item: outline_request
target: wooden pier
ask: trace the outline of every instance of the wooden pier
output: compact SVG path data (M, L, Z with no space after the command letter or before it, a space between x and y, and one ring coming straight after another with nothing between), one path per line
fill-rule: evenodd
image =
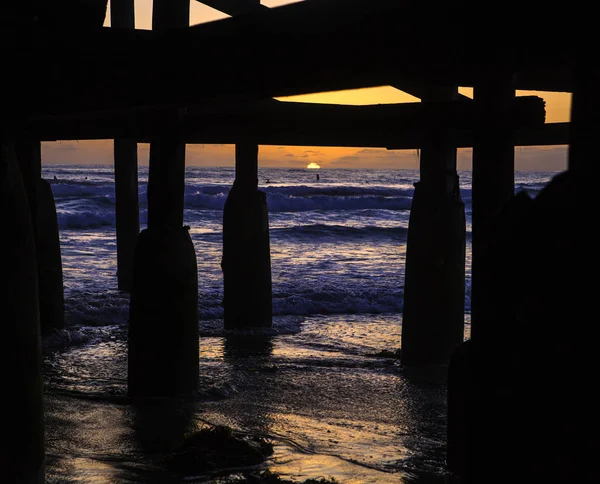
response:
M592 258L588 216L597 204L587 198L596 171L597 95L598 68L584 51L596 42L582 2L571 2L560 11L536 2L490 5L472 0L429 2L386 0L307 0L270 10L255 0L206 0L202 2L233 17L189 28L189 0L154 0L152 31L135 30L133 0L111 0L111 28L102 27L107 1L71 0L52 10L35 1L0 7L0 47L6 72L0 115L0 204L6 229L0 247L9 264L2 273L7 291L0 292L2 307L9 308L7 340L20 351L1 351L1 376L12 388L7 414L17 423L0 444L0 463L9 483L44 483L43 416L40 334L64 327L61 260L54 202L49 186L41 178L40 141L114 139L119 288L131 293L128 383L131 398L194 394L198 383L198 280L195 252L183 215L185 144L236 144L236 178L224 211L225 326L229 328L271 326L272 291L267 202L256 186L260 145L350 146L421 150L421 178L415 189L408 236L401 363L407 368L449 364L448 419L448 468L464 484L530 482L547 475L588 483L597 448L581 429L598 418L580 396L595 365L588 325L594 297L583 276ZM569 167L535 200L514 197L514 146L569 145ZM273 97L386 85L394 86L421 99L421 103L351 106L280 102ZM456 170L456 148L473 147L472 338L464 344L465 216ZM515 97L515 90L573 92L572 122L546 125L544 100L537 96ZM137 172L137 143L149 143L148 228L140 232ZM539 359L559 360L569 395L556 398L551 388L551 370L539 365ZM568 232L543 239L551 230L550 209L563 215ZM548 338L570 324L580 327L560 344ZM547 25L569 25L565 36L546 35ZM556 464L550 444L572 446ZM458 95L458 86L474 87L474 99ZM562 257L557 269L546 266L551 258ZM532 272L522 275L510 271L530 267ZM502 468L510 461L520 470Z

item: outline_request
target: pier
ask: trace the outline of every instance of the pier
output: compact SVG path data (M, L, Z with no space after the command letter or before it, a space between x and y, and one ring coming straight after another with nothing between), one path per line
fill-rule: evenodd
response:
M556 13L532 1L519 10L516 1L501 5L492 24L486 4L469 0L442 3L387 0L308 0L270 9L253 0L203 0L232 18L189 27L189 0L153 0L152 31L135 30L134 0L111 0L111 28L103 27L107 1L71 0L53 10L29 1L18 7L0 6L0 45L7 75L0 121L0 209L4 216L0 247L5 260L1 301L8 332L0 362L2 378L12 390L7 413L15 422L0 445L0 463L10 483L44 483L44 430L41 337L65 327L61 255L56 207L50 186L42 177L41 141L114 139L118 288L130 294L127 384L130 399L192 396L199 390L198 277L196 251L184 218L185 144L235 144L235 179L223 212L224 326L228 329L271 328L273 295L267 197L257 186L261 145L326 146L420 150L420 180L415 186L408 231L401 358L403 368L448 367L448 470L463 484L505 483L517 473L516 483L554 477L587 483L597 447L582 429L598 418L585 395L595 375L594 346L589 331L593 285L591 217L594 174L598 69L584 51L592 36L577 2ZM535 200L514 194L514 151L516 146L569 145L568 169L554 178ZM274 97L389 85L420 98L418 103L354 106L276 101ZM466 228L456 163L458 148L473 148L471 338L464 342ZM516 89L573 93L570 123L546 123L545 101L539 96L515 96ZM147 228L140 230L137 144L150 143ZM561 24L576 29L563 37L545 38L545 26ZM558 212L567 227L562 232L548 212ZM473 100L458 93L458 86L474 88ZM564 263L550 268L547 261L559 253ZM551 455L564 445L559 464ZM511 449L511 469L506 467L506 449Z

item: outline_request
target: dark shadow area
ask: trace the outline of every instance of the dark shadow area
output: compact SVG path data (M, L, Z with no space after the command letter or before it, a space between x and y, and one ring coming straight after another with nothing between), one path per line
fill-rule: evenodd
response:
M194 401L176 398L157 398L153 399L142 399L133 401L131 407L133 416L132 423L136 442L147 455L163 455L172 451L183 442L185 434L195 429L195 422L193 418L195 407Z
M595 312L595 300L590 263L597 251L592 221L595 211L593 177L581 171L570 170L555 176L534 200L522 194L514 198L496 218L496 237L487 255L495 260L496 288L510 310L514 311L518 337L508 338L509 329L502 325L488 328L482 338L466 342L454 356L450 367L449 388L449 466L468 483L494 482L592 482L598 479L594 462L600 448L597 438L598 422L593 383L597 367L595 330L589 317Z
M232 332L226 335L224 340L223 355L226 361L230 363L233 367L238 367L242 362L250 360L255 362L263 367L268 364L272 355L273 347L272 336L262 335L236 334Z

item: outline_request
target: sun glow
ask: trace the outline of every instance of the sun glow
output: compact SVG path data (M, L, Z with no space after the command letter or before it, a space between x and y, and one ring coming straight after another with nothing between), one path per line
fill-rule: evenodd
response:
M320 165L316 164L318 163L310 162L312 163L308 164L307 169L320 169Z

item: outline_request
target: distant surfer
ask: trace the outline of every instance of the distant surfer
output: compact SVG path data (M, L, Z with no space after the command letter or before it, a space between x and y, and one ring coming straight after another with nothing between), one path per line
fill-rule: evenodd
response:
M316 180L319 181L320 179L320 177L318 173L316 175Z
M57 177L58 176L54 175L54 181L58 181Z
M265 183L267 184L271 182L270 181L268 178Z

